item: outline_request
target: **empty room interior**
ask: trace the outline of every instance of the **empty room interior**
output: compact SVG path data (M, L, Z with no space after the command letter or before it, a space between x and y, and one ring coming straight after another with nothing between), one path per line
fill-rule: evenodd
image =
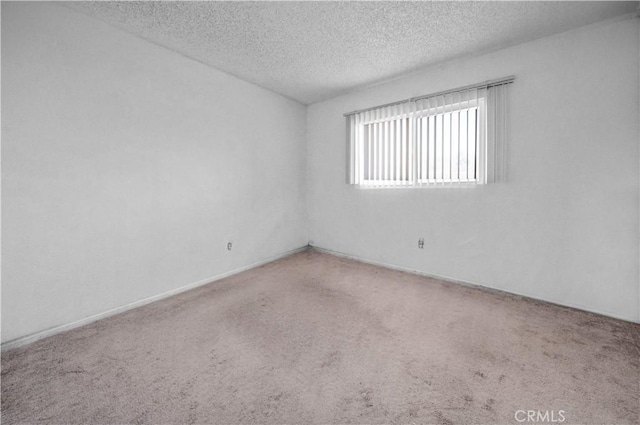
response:
M1 420L7 424L514 424L523 423L640 424L640 2L623 2L136 2L1 2Z

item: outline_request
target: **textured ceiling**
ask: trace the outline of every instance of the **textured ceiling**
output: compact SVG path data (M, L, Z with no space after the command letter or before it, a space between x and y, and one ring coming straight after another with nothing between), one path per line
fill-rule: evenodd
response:
M103 2L70 2L65 5L204 63L306 104L325 99L436 63L476 52L482 52L538 38L636 10L639 2Z

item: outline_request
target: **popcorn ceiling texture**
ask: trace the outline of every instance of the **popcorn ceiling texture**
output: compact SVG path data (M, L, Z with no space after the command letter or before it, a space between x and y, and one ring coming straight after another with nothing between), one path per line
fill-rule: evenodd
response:
M633 11L637 8L638 2L248 2L64 2L67 6L238 77L307 104L330 98L354 89L380 82L426 66L465 55L486 51L542 37Z

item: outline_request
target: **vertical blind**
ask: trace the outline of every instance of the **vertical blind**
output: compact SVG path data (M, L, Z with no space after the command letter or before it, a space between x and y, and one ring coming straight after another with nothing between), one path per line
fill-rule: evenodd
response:
M514 79L510 78L403 101L347 114L349 134L349 149L348 180L350 184L373 187L418 186L469 184L481 184L505 179L508 99L507 87Z

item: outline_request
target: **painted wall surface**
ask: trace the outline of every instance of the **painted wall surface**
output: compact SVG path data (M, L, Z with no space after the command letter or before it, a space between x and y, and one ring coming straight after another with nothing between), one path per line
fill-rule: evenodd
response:
M53 3L2 3L2 341L7 341L62 324L66 324L284 253L307 244L305 200L305 121L306 107ZM227 251L227 241L233 241L233 251Z
M316 246L373 261L482 285L638 322L639 318L639 49L638 20L629 17L593 25L487 54L448 63L368 89L309 106L307 120L308 209L311 241ZM517 76L511 91L510 143L508 147L508 179L503 183L467 188L362 190L345 184L346 136L344 113L364 108L511 75ZM419 237L425 238L425 248L419 251L417 243Z

